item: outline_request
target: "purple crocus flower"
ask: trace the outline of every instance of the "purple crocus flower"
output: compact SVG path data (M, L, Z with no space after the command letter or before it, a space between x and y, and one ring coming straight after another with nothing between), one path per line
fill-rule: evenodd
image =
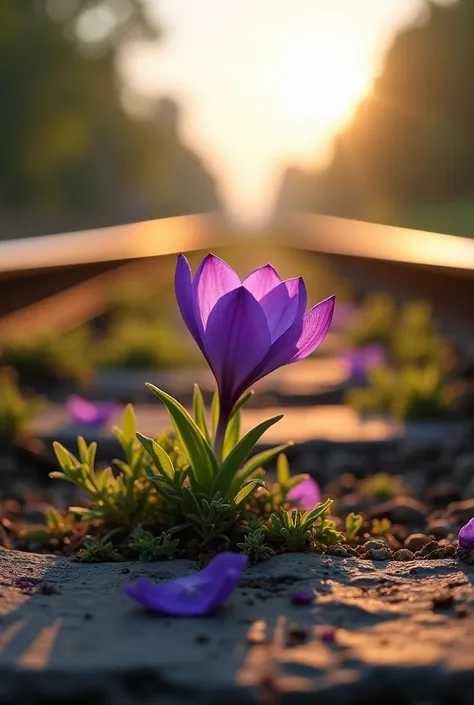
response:
M75 395L70 395L66 401L66 408L75 424L99 428L108 422L117 409L117 405L113 402L94 403Z
M295 486L287 493L287 499L300 509L307 511L311 510L320 502L321 494L318 483L310 477Z
M218 257L209 254L201 262L193 278L190 264L183 255L179 255L175 277L175 288L177 300L184 321L206 359L216 379L220 401L220 416L218 436L222 436L233 407L243 393L258 380L280 367L307 357L322 343L329 329L334 309L334 296L324 300L305 313L307 299L305 283L301 277L282 281L273 267L269 264L255 270L242 282L234 270Z
M160 613L175 616L198 616L206 614L223 603L236 587L248 562L246 554L220 553L202 570L189 576L157 584L145 578L139 578L136 583L126 586L126 591L129 596L147 609Z
M387 352L385 347L378 343L373 343L359 349L353 349L346 351L343 357L346 366L351 377L360 380L365 380L367 375L368 370L377 365L383 364L387 359Z
M465 525L460 529L458 537L459 543L460 548L467 550L474 550L474 517Z

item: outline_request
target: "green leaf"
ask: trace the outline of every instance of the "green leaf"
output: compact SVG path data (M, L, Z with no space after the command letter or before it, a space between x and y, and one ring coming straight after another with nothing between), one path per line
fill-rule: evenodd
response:
M228 423L225 434L222 453L222 459L224 460L238 443L240 435L240 412L238 409L231 417Z
M213 396L211 406L212 430L212 434L214 439L216 433L219 420L220 410L219 399L219 395L217 390Z
M237 492L238 487L241 483L246 481L257 469L262 467L273 460L275 456L283 457L280 454L294 443L289 443L287 444L283 444L274 448L262 451L251 458L244 464L239 474L235 478L233 485L233 491Z
M97 479L97 488L101 493L105 491L110 481L114 479L113 473L110 467L107 467L100 473Z
M242 396L233 407L230 418L231 418L240 411L240 410L247 401L253 396L255 392L252 390L250 390Z
M73 468L77 463L77 459L59 443L56 440L53 444L53 448L61 468L68 469Z
M265 483L260 480L254 479L245 484L235 496L233 502L238 506L254 491L260 486L266 487Z
M170 458L166 452L157 442L150 438L146 437L139 433L135 435L145 449L153 459L158 469L162 471L163 474L172 479L175 473L173 464Z
M85 439L81 436L77 438L77 444L79 453L79 457L82 464L87 464L88 462L88 447Z
M277 465L277 481L281 487L287 484L290 479L290 466L287 457L283 453L278 456Z
M218 468L217 459L202 433L192 418L180 403L172 397L148 382L147 387L165 404L171 417L175 431L179 439L183 451L190 465L196 481L201 484L211 483L217 472Z
M122 426L122 430L124 439L128 442L132 442L135 438L137 430L136 418L132 404L128 404L125 408L123 416Z
M224 461L215 481L213 489L221 492L223 496L227 496L229 490L236 475L247 459L252 450L260 438L268 429L282 418L283 413L262 422L248 432L233 449Z
M194 384L193 404L194 418L197 425L203 434L207 442L211 445L211 439L208 428L206 418L205 407L203 398L202 393L198 385Z
M95 464L96 453L97 449L97 442L93 441L89 446L88 451L87 461L86 461L90 468L93 469Z

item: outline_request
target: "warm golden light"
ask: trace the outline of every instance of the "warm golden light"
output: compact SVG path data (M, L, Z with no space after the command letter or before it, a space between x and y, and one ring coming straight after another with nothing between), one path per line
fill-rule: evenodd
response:
M277 109L285 116L291 128L296 129L332 128L345 121L368 88L370 69L357 49L341 37L337 39L312 37L296 40L280 57L276 67L275 98L278 105Z

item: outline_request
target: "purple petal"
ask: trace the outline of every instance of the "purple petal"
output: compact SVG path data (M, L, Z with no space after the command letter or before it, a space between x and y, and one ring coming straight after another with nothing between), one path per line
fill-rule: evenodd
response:
M250 292L241 286L222 297L214 307L209 317L203 340L206 353L218 384L222 402L226 401L233 406L240 393L242 384L263 359L270 349L271 340L265 315L261 307Z
M192 272L188 261L184 255L179 254L175 274L175 292L178 305L183 319L189 331L197 343L201 348L201 337L196 324L194 307L194 303L192 279Z
M321 494L319 486L315 480L311 478L308 478L292 488L287 495L287 499L300 509L307 511L311 510L320 502Z
M302 590L298 590L293 592L291 596L291 603L298 605L307 605L312 603L314 599L314 594L310 592Z
M235 588L240 580L248 561L247 555L241 554L223 553L217 555L206 568L201 571L185 577L162 583L156 584L145 578L141 578L134 584L126 586L126 591L129 596L146 608L157 612L174 616L197 616L206 614L223 603Z
M76 395L70 395L66 401L66 408L72 419L76 423L82 425L87 425L97 427L104 425L110 419L117 409L117 405L113 402L94 403L84 399Z
M460 547L465 550L470 550L474 549L474 517L465 525L460 529L458 537Z
M257 301L259 301L269 292L280 284L281 280L275 269L269 264L268 264L253 271L243 280L242 285L253 294Z
M206 328L208 319L211 312L217 303L224 295L241 286L240 279L233 269L221 259L209 253L200 264L196 272L193 282L193 294L196 325L200 333Z
M344 362L348 370L350 376L360 379L365 379L367 371L374 366L384 363L387 359L387 352L385 347L379 343L374 343L359 349L352 349L345 352L343 356Z
M335 297L333 296L313 307L303 318L303 327L301 335L297 345L297 350L290 362L298 361L305 358L313 352L323 341L329 329L334 311Z
M264 296L259 302L266 315L267 321L271 336L272 343L280 337L295 321L298 316L302 317L306 307L306 288L303 279L300 277L283 282L274 288Z

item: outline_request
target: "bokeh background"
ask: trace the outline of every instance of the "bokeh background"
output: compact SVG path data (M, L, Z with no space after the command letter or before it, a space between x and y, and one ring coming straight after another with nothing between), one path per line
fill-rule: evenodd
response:
M463 235L474 234L473 184L472 84L474 4L471 0L337 0L328 4L322 0L225 0L3 0L0 9L0 225L1 239L95 227L182 214L223 210L235 219L261 224L284 211L296 209Z

